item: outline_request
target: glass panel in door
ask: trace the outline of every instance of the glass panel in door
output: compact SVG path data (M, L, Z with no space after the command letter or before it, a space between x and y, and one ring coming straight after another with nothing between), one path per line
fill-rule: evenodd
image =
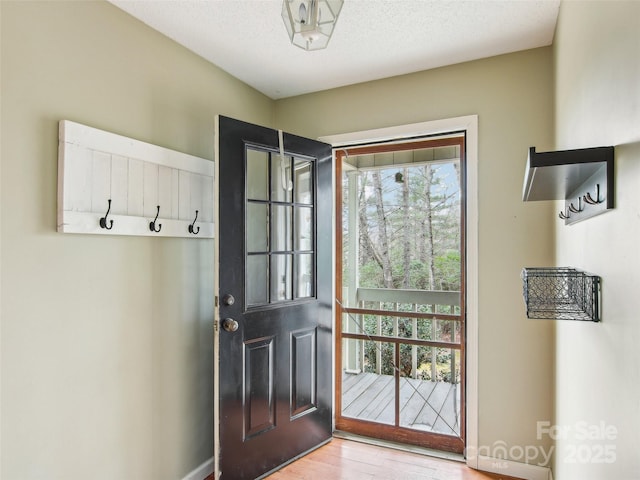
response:
M245 280L246 284L247 306L252 307L301 299L315 296L315 243L314 228L315 216L314 195L314 160L289 156L281 156L277 153L247 146L246 153L247 179L246 216L246 264L249 274Z

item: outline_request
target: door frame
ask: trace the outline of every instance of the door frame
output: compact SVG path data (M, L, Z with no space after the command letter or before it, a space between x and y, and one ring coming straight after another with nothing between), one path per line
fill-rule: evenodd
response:
M479 257L478 252L478 117L478 115L464 116L397 126L320 137L319 140L332 145L334 152L342 146L347 146L407 140L455 131L465 130L467 171L466 199L467 199L465 224L466 236L466 337L466 445L464 451L467 465L473 468L478 468L478 428L479 424L478 407L478 293L479 289L478 274ZM334 223L334 229L338 227Z
M213 293L214 299L214 322L213 329L214 353L213 364L214 384L218 381L220 369L220 354L218 346L220 341L220 307L218 299L219 285L219 268L220 250L219 235L214 235L214 253L213 257L214 269ZM220 418L220 402L219 395L216 393L218 389L214 387L214 436L213 473L220 471L220 427L218 419ZM214 140L214 200L218 203L220 196L219 170L220 172L219 161L220 156L219 147L219 141L216 137ZM216 205L214 209L214 230L219 225L220 219L219 210ZM219 117L217 114L214 119L214 132L219 132Z

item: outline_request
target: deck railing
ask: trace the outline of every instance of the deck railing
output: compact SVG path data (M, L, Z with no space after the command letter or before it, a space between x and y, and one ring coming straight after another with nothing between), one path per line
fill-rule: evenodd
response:
M441 348L450 349L450 383L457 383L456 351L461 349L460 341L456 342L453 327L450 341L437 340L438 325L439 321L461 322L460 307L460 291L432 291L401 289L359 288L351 298L357 307L342 307L342 312L347 314L348 318L343 329L342 337L348 341L343 342L343 369L348 372L364 371L365 361L365 342L372 341L394 343L397 350L400 344L411 344L411 378L418 378L418 348L422 346L431 349L430 375L432 380L436 380L438 376L437 367L437 350ZM418 335L418 322L425 319L430 320L431 340L420 339ZM412 319L411 337L399 337L399 320L404 319ZM377 325L374 333L363 331L363 323L365 315L375 317ZM383 366L382 350L377 348L374 373L381 374ZM392 319L393 331L391 335L383 335L383 321L385 317ZM350 298L346 291L343 298ZM398 353L395 358L400 358Z

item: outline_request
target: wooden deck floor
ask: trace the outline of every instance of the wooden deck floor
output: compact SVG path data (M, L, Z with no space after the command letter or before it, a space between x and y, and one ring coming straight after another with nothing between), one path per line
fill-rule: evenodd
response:
M433 382L402 377L400 385L400 425L408 428L452 435L458 435L460 430L460 389L458 385L442 382ZM395 421L394 382L393 376L368 373L353 374L343 373L342 396L342 416L363 419L393 425Z

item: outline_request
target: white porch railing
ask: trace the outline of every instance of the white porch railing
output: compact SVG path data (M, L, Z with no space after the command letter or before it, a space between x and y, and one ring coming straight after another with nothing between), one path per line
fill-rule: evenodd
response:
M437 350L455 343L453 329L451 341L444 343L437 340L438 322L443 321L460 321L460 291L431 291L400 289L358 288L355 293L356 308L343 308L348 318L344 323L343 336L360 336L364 334L363 323L365 315L375 315L377 323L375 335L377 342L383 335L383 317L392 316L393 328L392 335L387 338L395 344L411 343L411 378L418 378L418 347L422 344L430 345L431 351L431 379L435 381L437 377ZM347 338L343 342L343 370L349 373L364 372L365 360L365 343L369 338ZM431 319L431 340L418 339L418 319ZM461 350L458 342L455 348L450 348L450 383L457 383L456 350ZM403 318L409 318L412 322L411 337L399 338L399 320ZM382 349L376 349L375 373L382 374ZM349 294L342 297L349 298Z

